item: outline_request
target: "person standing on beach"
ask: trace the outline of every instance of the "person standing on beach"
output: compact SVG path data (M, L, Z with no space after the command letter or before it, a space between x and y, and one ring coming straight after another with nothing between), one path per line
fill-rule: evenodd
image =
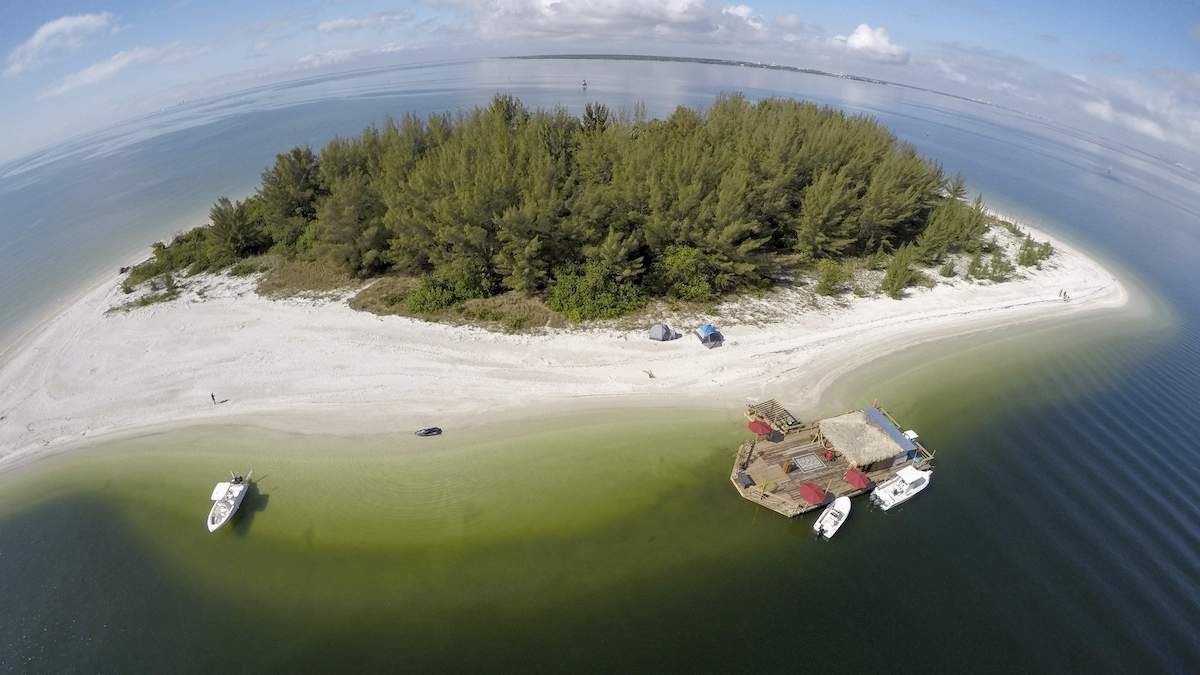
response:
M215 406L216 404L215 393L210 393L210 397L212 400L212 402Z

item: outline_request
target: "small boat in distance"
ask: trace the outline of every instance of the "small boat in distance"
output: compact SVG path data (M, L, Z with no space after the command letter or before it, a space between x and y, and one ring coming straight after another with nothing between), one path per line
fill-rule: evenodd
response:
M931 478L932 470L923 471L911 466L905 466L897 471L896 475L878 485L870 496L870 501L885 511L906 501L929 485Z
M442 434L442 429L438 427L429 427L418 430L414 434L420 437L426 437L437 436Z
M586 80L585 78L582 82L582 89L586 90L588 85Z
M227 523L237 511L241 504L249 487L249 480L252 475L253 469L246 476L234 475L231 471L231 480L218 483L213 489L210 498L214 503L210 511L207 521L207 526L210 533L215 531Z
M816 520L813 526L815 532L826 539L831 539L848 517L851 509L850 497L842 496L834 500L821 514Z

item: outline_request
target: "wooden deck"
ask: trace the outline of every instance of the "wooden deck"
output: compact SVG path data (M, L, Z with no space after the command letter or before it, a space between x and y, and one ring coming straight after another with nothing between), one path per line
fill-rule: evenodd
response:
M804 483L813 483L826 490L829 500L842 496L852 497L870 491L857 488L842 478L850 466L845 458L835 453L828 462L825 458L825 448L817 439L816 423L808 425L795 424L786 432L776 431L770 435L741 444L731 474L731 481L744 498L789 517L819 508L825 504L812 505L800 497L800 486ZM933 454L917 441L918 453L916 459L895 466L864 473L876 484L893 476L900 467L911 465L924 469L930 464ZM746 414L749 419L762 419L752 407ZM743 476L752 481L753 485L743 485ZM776 412L775 420L783 416Z

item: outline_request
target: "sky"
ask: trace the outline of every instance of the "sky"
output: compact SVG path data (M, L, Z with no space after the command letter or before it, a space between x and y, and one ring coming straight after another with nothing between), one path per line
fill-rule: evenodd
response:
M55 0L28 3L6 0L0 6L0 161L10 160L67 138L184 101L325 71L471 57L551 53L611 52L746 59L876 77L981 99L1040 116L1189 164L1200 158L1200 0L1163 0L1159 2L930 0L821 3L773 0L427 0L404 2L373 0L191 0L90 2Z

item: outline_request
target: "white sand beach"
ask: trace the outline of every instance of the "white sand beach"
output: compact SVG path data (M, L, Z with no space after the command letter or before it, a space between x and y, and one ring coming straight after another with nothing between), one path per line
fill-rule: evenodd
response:
M690 332L701 317L672 325L685 336L665 344L648 340L645 332L592 328L513 335L354 311L342 300L267 299L254 294L254 280L206 276L178 300L123 312L105 312L126 300L114 275L12 347L0 366L0 469L116 433L207 422L254 423L300 431L347 433L404 431L427 425L458 427L480 424L487 416L547 405L694 404L735 408L752 399L777 396L804 410L836 377L885 354L934 339L1123 306L1129 295L1118 279L1097 262L1064 242L1027 227L1036 239L1053 241L1057 252L1042 270L1019 268L1022 278L998 284L939 278L935 288L912 288L902 301L881 296L814 300L811 293L780 291L720 308L716 321L727 339L723 348L705 349Z

